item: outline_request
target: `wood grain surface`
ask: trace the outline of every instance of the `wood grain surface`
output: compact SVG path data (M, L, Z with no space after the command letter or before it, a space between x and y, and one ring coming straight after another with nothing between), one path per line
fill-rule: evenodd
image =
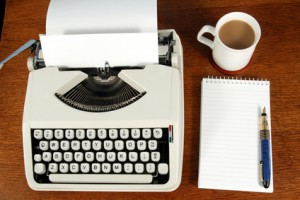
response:
M275 0L253 0L249 1L231 0L192 0L188 1L178 0L158 0L158 29L175 29L181 38L184 52L185 123L184 159L181 185L176 191L169 193L151 193L87 192L35 192L27 186L24 170L22 143L22 116L27 84L28 73L26 62L29 52L24 52L6 64L0 72L0 199L156 199L296 199L300 197L300 91L300 1L292 0L281 1ZM202 26L207 24L214 25L221 16L231 11L241 11L249 13L259 21L262 31L262 36L254 54L251 66L247 71L237 77L246 77L270 80L271 84L272 141L273 145L274 193L270 194L202 189L197 189L199 144L200 98L200 85L202 77L213 76L225 76L213 68L209 61L211 50L207 47L197 42L196 37L197 33ZM47 9L50 0L7 0L2 37L0 44L0 61L21 45L32 38L38 39L38 34L45 33L45 25Z

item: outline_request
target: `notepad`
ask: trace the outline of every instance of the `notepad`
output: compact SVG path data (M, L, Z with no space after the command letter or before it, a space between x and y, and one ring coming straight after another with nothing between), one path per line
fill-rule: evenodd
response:
M201 99L200 145L198 188L229 190L260 192L273 192L272 145L270 137L271 161L271 180L269 189L264 188L260 179L260 165L261 155L259 131L260 127L260 117L263 107L266 107L271 133L270 102L270 82L257 80L240 80L221 78L206 78L202 79Z

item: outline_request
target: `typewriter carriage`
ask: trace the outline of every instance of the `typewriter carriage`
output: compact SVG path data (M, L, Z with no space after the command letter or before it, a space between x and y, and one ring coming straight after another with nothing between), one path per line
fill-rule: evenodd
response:
M70 71L79 70L87 74L89 76L80 83L76 85L68 91L63 93L58 92L54 94L63 102L72 107L83 111L92 112L106 112L119 109L129 105L141 98L146 94L146 91L140 91L132 87L120 78L118 77L119 71L126 69L143 69L145 66L118 66L110 67L108 60L102 68L76 68L60 67L59 71ZM175 46L176 42L173 38L173 33L172 31L167 35L158 34L159 54L159 64L171 67L172 65L172 54L174 51L173 46ZM28 58L27 64L29 71L41 69L46 67L42 53L42 49L40 41L36 41L36 43L31 46L31 52L34 54Z

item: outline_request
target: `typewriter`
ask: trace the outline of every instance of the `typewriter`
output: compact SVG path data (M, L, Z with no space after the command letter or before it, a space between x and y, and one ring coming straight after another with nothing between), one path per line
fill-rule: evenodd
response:
M43 56L43 50L40 41L31 40L2 62L3 63L25 49L31 48L32 55L28 59L29 76L23 116L23 139L25 170L28 185L35 190L78 191L173 191L180 185L182 170L184 134L183 53L180 39L174 30L159 30L157 39L159 50L159 63L142 66L125 66L111 67L107 61L104 68L83 68L47 67Z

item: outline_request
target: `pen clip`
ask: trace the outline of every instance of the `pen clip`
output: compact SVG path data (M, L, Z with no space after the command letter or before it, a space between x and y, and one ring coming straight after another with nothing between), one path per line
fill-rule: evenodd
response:
M259 177L261 182L263 182L264 181L263 176L263 161L260 161L260 168L259 166L260 170L259 169L260 173L260 176Z

